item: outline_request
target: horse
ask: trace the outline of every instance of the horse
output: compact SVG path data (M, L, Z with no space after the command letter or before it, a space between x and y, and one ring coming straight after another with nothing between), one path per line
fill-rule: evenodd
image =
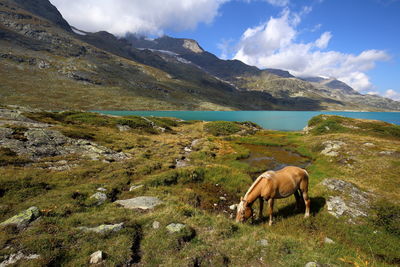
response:
M241 197L240 202L237 206L236 222L243 222L253 216L253 212L252 205L258 198L260 201L259 218L262 218L264 200L268 202L269 206L269 225L272 226L272 219L274 199L285 198L293 194L294 194L296 201L296 209L300 208L301 203L301 199L303 199L305 204L305 213L304 218L309 217L310 211L310 200L308 194L308 182L309 176L306 170L293 166L288 166L276 171L267 171L263 173L255 180L246 193L244 197Z

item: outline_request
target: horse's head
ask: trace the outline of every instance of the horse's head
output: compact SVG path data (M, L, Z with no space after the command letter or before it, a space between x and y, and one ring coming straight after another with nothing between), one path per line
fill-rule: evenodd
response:
M242 197L241 200L237 207L236 223L237 222L243 222L245 221L253 215L253 211L251 207L247 205L247 202Z

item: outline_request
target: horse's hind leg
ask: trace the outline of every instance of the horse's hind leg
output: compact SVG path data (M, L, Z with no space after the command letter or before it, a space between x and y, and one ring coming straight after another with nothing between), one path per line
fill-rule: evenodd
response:
M302 197L300 196L299 191L300 190L296 190L294 193L295 198L296 200L296 204L295 209L296 211L300 210L301 206Z
M269 208L269 226L272 226L272 218L273 212L274 200L275 199L271 198L268 200Z
M309 198L308 193L309 192L305 191L302 193L306 208L305 211L305 217L304 215L305 219L307 217L309 217L310 213L310 202L311 202Z
M305 178L300 184L300 190L302 194L304 201L306 209L305 210L305 214L304 218L309 217L310 213L310 202L311 202L308 195L308 176L306 180Z
M259 219L261 220L263 216L263 214L264 200L261 196L259 199Z

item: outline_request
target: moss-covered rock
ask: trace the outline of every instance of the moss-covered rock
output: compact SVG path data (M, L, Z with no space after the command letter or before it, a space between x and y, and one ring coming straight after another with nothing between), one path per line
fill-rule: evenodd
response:
M19 229L21 229L29 225L29 223L36 219L40 216L40 210L36 207L30 207L30 208L12 217L5 221L0 224L2 226L15 226Z

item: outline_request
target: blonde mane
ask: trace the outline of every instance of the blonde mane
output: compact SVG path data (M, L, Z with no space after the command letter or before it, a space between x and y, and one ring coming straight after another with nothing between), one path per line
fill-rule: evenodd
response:
M264 178L269 179L271 178L273 173L275 172L272 171L268 171L264 173L259 176L253 183L246 193L243 199L246 200L248 195L261 180L262 179Z

